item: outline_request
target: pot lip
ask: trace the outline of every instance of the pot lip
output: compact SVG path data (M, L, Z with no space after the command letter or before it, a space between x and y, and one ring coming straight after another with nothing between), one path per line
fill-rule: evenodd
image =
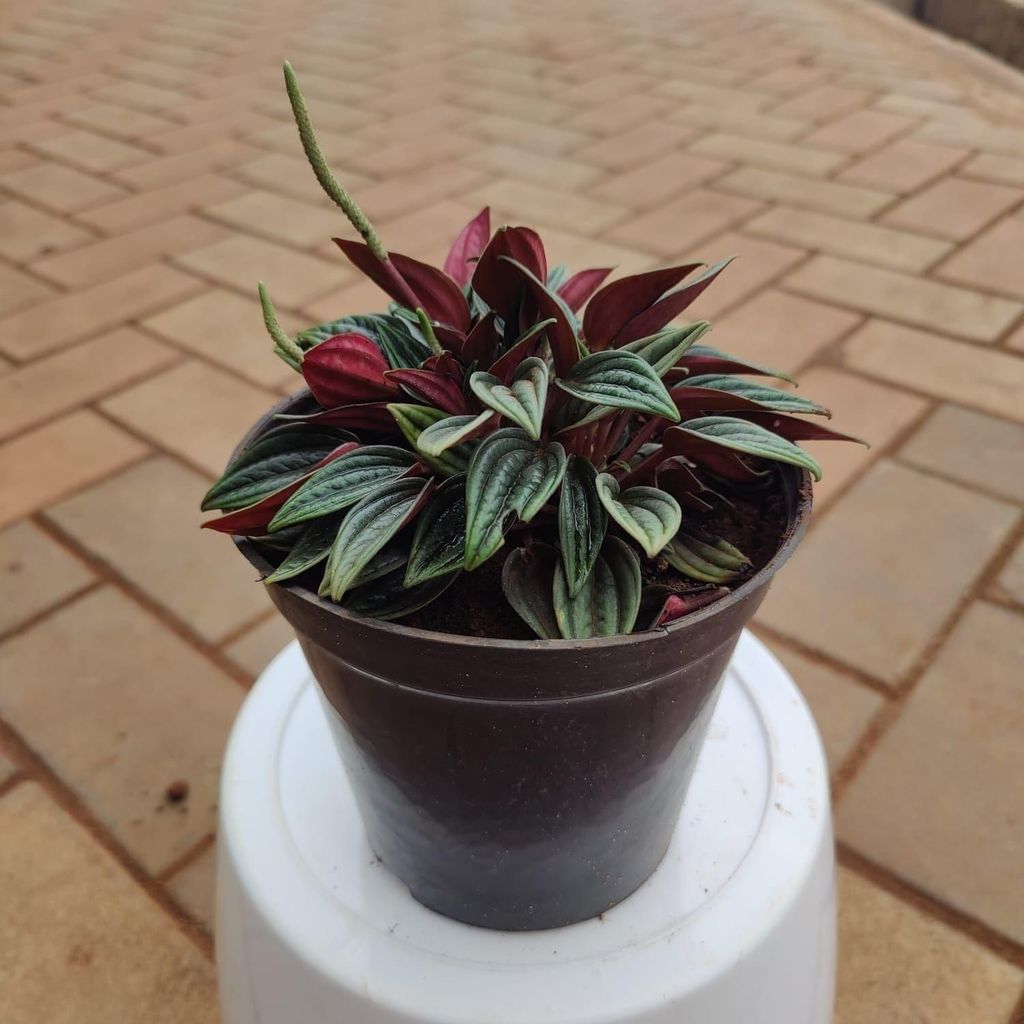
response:
M428 630L355 614L301 586L275 583L271 585L310 605L318 608L347 624L378 632L382 641L397 639L434 643L450 648L502 649L525 651L591 651L639 646L697 626L735 605L767 583L791 555L807 528L813 502L810 472L781 463L780 468L796 476L796 503L782 542L772 558L758 571L725 597L666 625L634 633L580 640L523 640L481 637ZM311 398L306 388L277 403L255 423L232 452L229 463L269 424L273 416ZM274 568L254 543L242 536L231 535L241 554L264 576Z

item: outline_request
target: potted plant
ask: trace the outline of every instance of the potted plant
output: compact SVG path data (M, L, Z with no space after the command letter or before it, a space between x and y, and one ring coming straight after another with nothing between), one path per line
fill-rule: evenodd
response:
M281 329L265 287L259 286L265 321L277 354L300 373L309 389L271 409L243 441L202 505L224 513L203 525L233 535L297 634L319 687L375 853L424 904L461 921L506 930L560 926L600 914L642 885L665 853L737 637L806 527L817 463L796 441L846 437L802 415L828 416L824 407L757 377L789 378L703 345L709 323L672 324L727 266L692 263L604 282L610 271L551 268L540 237L525 226L491 229L486 209L462 229L441 270L385 249L366 217L333 176L322 155L294 76L286 63L285 80L303 147L319 181L363 239L334 239L347 258L392 298L386 312L345 316L290 337Z

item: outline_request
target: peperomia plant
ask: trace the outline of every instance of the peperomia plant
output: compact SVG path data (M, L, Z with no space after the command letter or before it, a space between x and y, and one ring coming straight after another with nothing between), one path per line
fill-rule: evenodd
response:
M611 270L549 267L541 238L526 226L491 229L487 208L462 229L441 269L385 249L369 221L332 174L323 157L291 68L285 64L286 83L302 144L319 182L364 240L333 239L348 259L392 299L386 312L349 316L290 335L283 332L264 286L259 289L266 325L278 355L303 376L312 398L306 411L289 413L245 448L206 495L202 507L225 512L205 527L250 538L284 553L266 582L285 582L324 565L319 593L357 613L395 620L422 608L468 573L501 554L503 591L512 607L541 639L580 638L627 633L669 621L722 596L750 567L748 556L701 525L723 486L733 489L764 483L772 462L790 463L820 477L818 463L796 441L847 437L799 415L828 416L828 410L794 393L749 379L787 376L702 345L708 322L672 325L728 264L684 264L603 283ZM642 560L659 558L704 587L682 594L643 585Z

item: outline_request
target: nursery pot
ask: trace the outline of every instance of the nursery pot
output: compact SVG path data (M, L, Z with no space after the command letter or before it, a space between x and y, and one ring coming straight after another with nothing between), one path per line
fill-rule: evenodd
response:
M719 692L723 674L741 631L762 600L773 575L792 553L807 522L811 505L809 479L803 471L784 465L776 476L787 502L788 524L780 548L770 562L726 597L663 628L631 635L580 641L514 641L445 634L357 616L299 585L271 584L270 597L295 630L316 680L374 852L422 904L449 917L483 927L512 930L554 928L594 917L627 897L649 877L666 853ZM263 574L272 568L257 545L236 537L241 552ZM269 413L242 444L247 444L271 423Z

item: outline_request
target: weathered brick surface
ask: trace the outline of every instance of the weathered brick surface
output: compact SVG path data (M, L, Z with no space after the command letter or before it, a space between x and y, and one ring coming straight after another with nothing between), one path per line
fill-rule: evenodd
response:
M17 942L0 957L3 1020L201 1022L215 1017L210 968L167 915L179 907L185 930L210 926L214 784L223 736L246 679L258 673L290 634L221 538L196 531L198 495L251 421L297 379L269 350L253 292L266 279L287 330L382 306L386 298L348 266L328 238L351 231L319 190L299 149L276 65L283 54L300 70L327 156L393 249L433 261L479 204L543 231L553 261L643 271L666 261L739 257L694 311L715 320L712 344L800 376L808 394L834 407L836 425L866 438L872 448L815 444L826 470L812 529L757 621L803 687L821 723L840 794L842 836L858 872L844 871L839 1024L1006 1024L1021 993L1019 850L1019 638L1024 632L1024 439L1024 105L1019 77L996 75L914 27L828 0L683 0L622 7L522 0L512 15L498 6L363 0L238 8L220 1L130 9L95 0L0 6L0 716L35 757L4 749L0 764L0 824ZM171 776L188 776L203 801L188 817L154 811ZM128 866L98 847L64 811L69 790ZM83 941L97 952L88 985L61 967ZM160 665L160 687L139 691L133 667L142 658ZM165 873L164 910L132 878ZM53 682L75 672L79 685L69 694ZM12 759L29 781L9 780Z

